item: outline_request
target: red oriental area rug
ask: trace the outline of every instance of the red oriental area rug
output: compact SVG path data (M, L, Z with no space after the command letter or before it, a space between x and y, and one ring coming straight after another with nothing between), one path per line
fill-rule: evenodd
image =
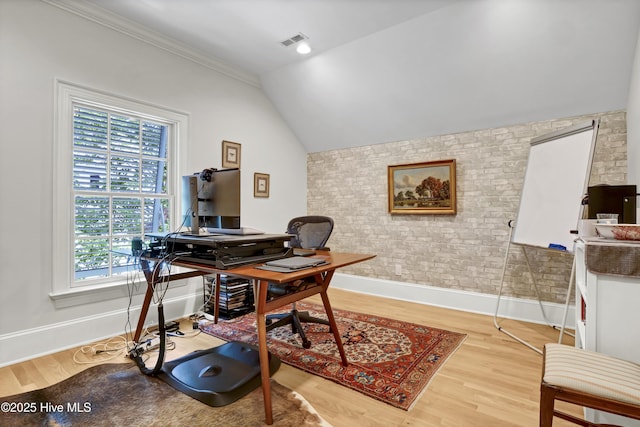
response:
M416 324L364 314L334 309L334 315L340 331L349 366L342 366L338 350L328 326L315 324L304 324L305 331L312 344L311 349L304 349L298 335L292 335L290 326L276 328L268 333L268 347L270 352L280 358L282 362L330 380L401 409L409 410L425 389L438 370L457 349L464 340L466 335ZM228 341L239 341L257 345L255 315L253 313L231 320L221 320L218 324L208 323L201 327L203 332ZM297 302L298 311L309 311L312 316L327 319L322 305Z

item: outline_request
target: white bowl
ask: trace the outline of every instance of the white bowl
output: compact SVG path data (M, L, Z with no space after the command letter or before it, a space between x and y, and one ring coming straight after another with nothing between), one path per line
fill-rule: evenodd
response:
M640 240L640 225L636 224L595 224L596 230L599 236L607 239L626 240L631 240L636 241Z

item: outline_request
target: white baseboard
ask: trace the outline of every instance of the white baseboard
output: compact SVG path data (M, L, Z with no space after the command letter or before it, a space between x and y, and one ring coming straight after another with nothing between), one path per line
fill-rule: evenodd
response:
M331 286L335 288L388 298L476 313L494 316L498 300L497 295L486 294L401 282L336 273L332 279ZM497 314L499 318L507 318L547 325L538 301L503 296L500 300L500 306ZM542 302L548 321L553 325L561 326L563 322L565 304ZM567 328L574 329L575 320L575 306L570 303L567 313Z
M6 334L0 336L0 367L5 366L67 349L113 337L124 333L127 320L127 312L126 307L121 310L113 311L29 329ZM202 295L200 291L172 298L166 298L163 302L165 321L180 319L193 313L194 307L201 305ZM132 334L135 330L141 309L140 305L130 308L129 318L131 322ZM153 305L146 318L145 327L157 325L157 312Z
M124 309L20 331L0 336L0 367L119 335L123 333L127 320L127 311ZM493 316L496 310L497 296L457 290L336 273L332 281L332 287L367 294L388 298L477 313ZM508 318L537 323L546 323L542 315L538 301L505 297L501 297L498 317ZM166 321L191 315L202 297L201 293L195 292L190 294L167 299L163 302ZM555 325L562 325L565 304L543 303L546 315L550 322ZM130 311L131 328L135 330L141 307L135 305ZM574 308L572 304L568 311L566 328L574 328ZM146 326L157 324L157 313L152 308L147 317Z

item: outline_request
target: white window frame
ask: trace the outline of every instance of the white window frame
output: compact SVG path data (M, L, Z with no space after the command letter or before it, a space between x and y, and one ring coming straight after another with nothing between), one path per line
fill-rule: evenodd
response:
M175 229L180 218L180 180L179 171L186 170L185 165L188 136L188 114L62 81L57 79L55 83L53 193L52 242L52 288L50 296L58 306L66 306L98 301L107 298L116 298L128 295L127 285L130 277L118 277L93 281L83 286L75 286L74 261L74 218L73 195L73 111L76 104L105 109L126 115L130 114L167 125L170 143L168 149L167 189L170 200L171 219L170 228ZM144 276L138 275L138 280L144 281Z

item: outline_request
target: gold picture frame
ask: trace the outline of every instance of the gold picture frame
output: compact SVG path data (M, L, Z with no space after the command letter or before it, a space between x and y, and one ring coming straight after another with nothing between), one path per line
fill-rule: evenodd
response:
M456 214L456 163L455 159L388 166L388 206L390 214Z
M254 197L259 197L268 198L270 190L270 175L263 173L254 173Z
M222 143L222 168L240 168L241 158L241 144L234 142L223 140Z

